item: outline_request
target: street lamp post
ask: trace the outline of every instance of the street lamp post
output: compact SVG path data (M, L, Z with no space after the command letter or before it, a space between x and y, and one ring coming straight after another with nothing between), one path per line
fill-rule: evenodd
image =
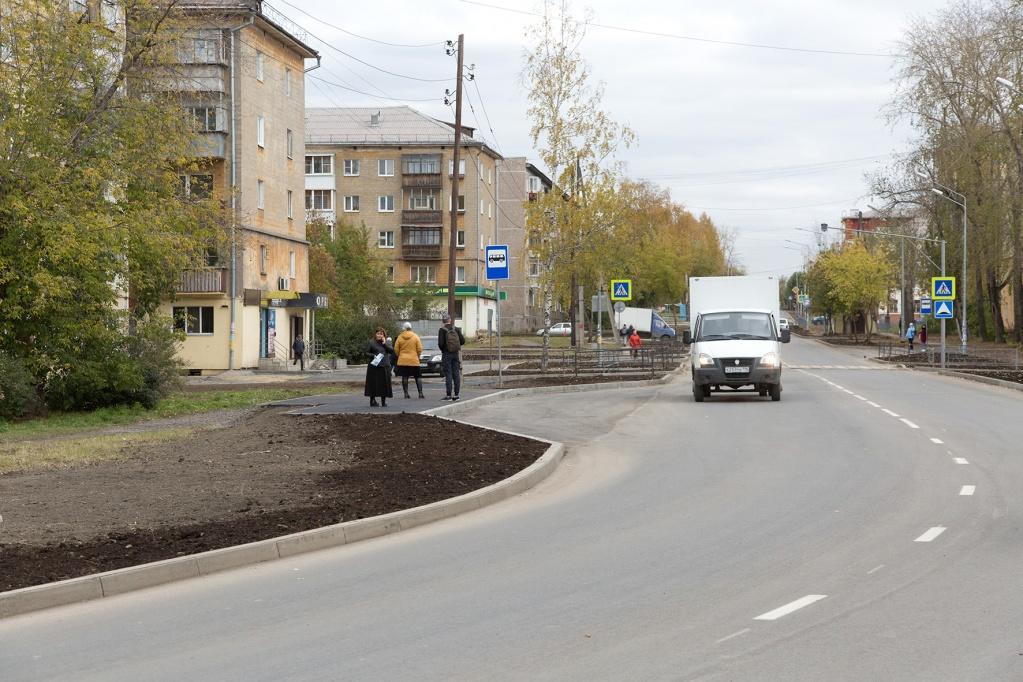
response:
M961 293L962 320L961 339L961 353L965 356L967 352L968 326L968 316L967 311L968 307L967 294L968 285L967 264L968 251L967 234L967 200L965 195L935 182L932 191L936 194L959 206L962 210L962 241L963 245L962 260L962 277L958 288Z

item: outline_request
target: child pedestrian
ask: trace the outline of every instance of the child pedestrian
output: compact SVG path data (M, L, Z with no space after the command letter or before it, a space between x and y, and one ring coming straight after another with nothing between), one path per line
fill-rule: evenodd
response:
M906 332L906 336L908 343L909 352L912 353L914 349L914 341L916 334L915 324L912 322L910 322Z

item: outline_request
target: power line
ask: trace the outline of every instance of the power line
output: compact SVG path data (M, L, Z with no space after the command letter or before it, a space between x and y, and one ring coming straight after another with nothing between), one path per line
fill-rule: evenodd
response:
M860 157L793 165L729 171L716 171L670 174L643 176L649 179L674 179L709 180L750 175L756 175L780 172L810 170L821 169L826 170L830 167L839 165L873 161L900 155L898 154L884 154L879 155Z
M504 156L504 153L499 144L497 137L490 120L478 84L478 80L474 78L473 83L485 117L488 128L493 138L495 145L500 153Z
M845 51L794 47L786 46L730 41L639 29L587 21L585 25L605 29L680 40L738 47L806 53L850 56L892 58L899 55L884 53ZM505 7L475 0L458 0L464 3L519 14L538 17L544 17L542 13Z
M443 46L446 41L437 41L429 43L417 44L407 44L393 43L372 38L358 34L326 21L315 16L286 0L280 0L280 1L314 20L328 27L360 39L379 44L392 47L411 48L422 48Z
M769 211L792 210L800 209L832 206L852 203L861 199L866 195L862 195L850 199L846 199L823 203L807 205L780 207L712 207L690 206L683 204L684 208L688 210L692 209L704 211Z
M409 98L387 97L370 93L319 77L311 74L307 74L308 78L316 80L325 84L345 90L377 99L385 99L394 101L409 102L434 102L438 100L438 97L426 98Z

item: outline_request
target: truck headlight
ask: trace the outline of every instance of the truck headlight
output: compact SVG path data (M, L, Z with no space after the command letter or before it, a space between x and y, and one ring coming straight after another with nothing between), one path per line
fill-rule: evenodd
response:
M772 351L762 356L759 365L764 368L778 368L780 365L779 357L777 353Z
M704 353L700 353L698 357L698 363L700 367L710 367L714 366L714 359L710 356Z

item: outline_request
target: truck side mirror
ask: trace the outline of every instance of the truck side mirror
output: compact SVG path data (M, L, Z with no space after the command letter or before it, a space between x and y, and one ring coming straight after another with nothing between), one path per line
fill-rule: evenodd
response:
M790 330L784 329L780 331L781 337L781 343L789 343L791 339L791 335Z
M686 345L690 345L692 342L692 336L691 332L687 330L683 332L683 343Z

